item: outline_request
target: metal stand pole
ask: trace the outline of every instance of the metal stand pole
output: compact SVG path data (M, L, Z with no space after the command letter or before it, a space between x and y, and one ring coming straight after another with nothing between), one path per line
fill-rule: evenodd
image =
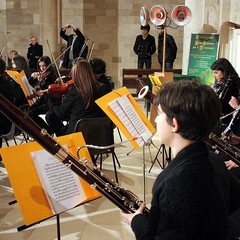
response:
M167 155L167 151L165 145L166 144L161 144L155 158L154 159L150 168L148 172L150 173L150 172L156 161L157 161L159 165L163 170L165 167L165 159L169 162L171 159L171 148L169 148L169 152ZM162 153L162 165L160 162L158 158L159 153Z
M60 228L60 214L58 214L56 215L57 225L57 239L60 240L61 239Z

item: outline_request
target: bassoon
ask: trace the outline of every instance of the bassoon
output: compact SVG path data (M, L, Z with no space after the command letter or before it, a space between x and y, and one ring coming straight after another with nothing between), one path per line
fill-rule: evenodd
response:
M85 158L80 158L79 160L70 153L47 133L46 129L41 129L29 116L18 108L13 104L6 98L0 93L0 111L14 123L20 129L25 132L41 145L42 147L59 160L67 167L88 183L92 187L98 191L120 209L127 213L134 213L140 206L142 201L139 200L137 196L130 191L125 189L113 180L110 179L101 171L88 160ZM143 213L147 215L150 209L145 208Z
M210 133L208 139L205 141L216 154L221 154L225 156L228 160L232 160L235 163L240 166L240 152L239 148L228 143L213 133ZM154 100L156 96L150 91L148 86L146 86L144 82L138 79L136 79L138 83L141 88L138 94L138 98L142 99L143 98L152 104L153 104ZM234 118L234 124L237 125L235 121L239 121L239 115L240 111L238 110L237 114ZM232 130L232 128L229 129Z

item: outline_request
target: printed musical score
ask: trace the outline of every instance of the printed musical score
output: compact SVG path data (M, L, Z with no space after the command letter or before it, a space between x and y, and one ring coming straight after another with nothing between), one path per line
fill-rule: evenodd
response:
M132 136L140 136L142 137L136 139L136 141L141 148L144 144L146 142L151 138L152 134L148 127L144 123L139 116L136 111L133 107L128 98L127 95L123 95L123 96L116 99L108 103L111 108L115 113L123 124L124 124L126 128Z
M32 158L37 172L42 185L51 207L54 214L58 214L62 212L72 208L79 204L79 202L84 201L86 198L82 187L79 180L78 176L45 150L40 150L31 153Z

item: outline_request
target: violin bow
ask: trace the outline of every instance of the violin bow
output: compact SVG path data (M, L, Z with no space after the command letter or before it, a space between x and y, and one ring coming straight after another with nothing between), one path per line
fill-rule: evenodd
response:
M62 84L63 82L63 81L61 77L59 69L56 63L56 61L51 50L48 40L46 40L49 50L51 54L51 56L55 65L58 75L59 79L61 82Z
M2 58L2 56L4 52L6 45L4 45L1 51L1 53L0 57Z
M86 43L85 41L82 47L80 53L79 51L79 55L78 57L79 59L82 55L85 49L86 48L89 41L89 39L87 39Z
M91 56L95 43L96 42L92 42L91 44L90 51L89 51L87 56L86 59L89 63Z
M71 48L71 45L63 51L52 63L50 63L42 73L45 73L50 67L51 66L56 63L56 62L61 56L65 54L65 52Z

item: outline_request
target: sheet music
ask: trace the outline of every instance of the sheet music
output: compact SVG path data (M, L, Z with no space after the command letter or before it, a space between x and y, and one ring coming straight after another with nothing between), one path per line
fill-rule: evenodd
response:
M27 96L32 96L30 95L34 94L34 92L31 86L28 81L27 76L26 78L25 72L24 74L21 78L23 85L27 93ZM36 102L36 98L34 98L30 101L32 101L32 103Z
M142 136L141 138L136 139L136 141L141 148L147 140L151 138L152 134L151 132L141 119L133 107L126 94L122 96L110 102L109 101L109 105L127 129L129 132L133 137Z
M69 169L57 159L45 150L41 150L39 151L31 152L31 156L33 160L34 164L48 200L54 214L57 214L72 208L74 207L86 199L83 189L81 185L78 176L74 172Z

